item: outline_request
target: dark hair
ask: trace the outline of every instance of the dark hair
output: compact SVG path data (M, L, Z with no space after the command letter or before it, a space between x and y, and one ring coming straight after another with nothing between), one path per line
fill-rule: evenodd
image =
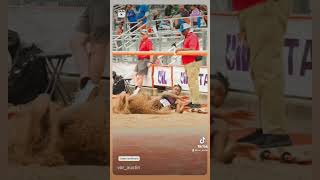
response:
M180 89L180 93L182 91L182 87L178 84L177 84L172 87L178 87Z
M221 72L218 72L214 74L212 78L212 80L217 80L222 83L222 84L224 87L225 91L225 95L227 95L229 90L230 84L228 78L224 76Z

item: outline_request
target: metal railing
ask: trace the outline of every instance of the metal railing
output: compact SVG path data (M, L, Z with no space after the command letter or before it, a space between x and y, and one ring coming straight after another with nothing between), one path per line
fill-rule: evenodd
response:
M113 42L115 45L117 50L121 48L119 46L118 48L117 40L120 40L120 37L123 44L128 38L131 38L132 39L132 36L137 32L144 26L138 26L143 24L142 23L141 21L140 23L139 23L132 27L124 33L114 39L113 38ZM136 28L135 30L131 32L132 28L133 29ZM132 42L132 40L131 40L128 42Z
M184 40L183 35L182 37L180 33L173 33L167 32L166 35L173 35L171 36L148 37L158 46L154 49L160 51L174 51L175 47L171 46L171 44L176 43L177 48L178 47L182 47L181 46ZM139 40L140 40L139 36L135 36L137 37L132 38L130 42L129 39L125 44L121 44L117 50L117 48L113 48L114 51L118 51L119 49L122 51L134 51L138 50L138 46ZM161 56L162 55L158 56L158 58L160 60L160 64L164 65L177 64L181 64L181 57L177 57L173 56L171 57L165 56ZM201 48L199 49L206 50L207 48L207 44L208 40L206 35L207 31L199 31L194 33L198 34L199 40L200 45L201 43ZM121 57L113 57L113 61L114 60L118 62L127 62L132 63L136 61L135 57L125 57L119 56ZM204 57L203 61L202 62L204 66L207 65L207 57ZM133 47L137 47L137 48L131 48ZM162 44L165 42L165 45Z
M115 50L123 49L127 49L127 48L132 46L136 43L132 37L135 36L139 35L139 31L142 27L142 22L126 22L126 24L138 23L136 25L130 28L125 32L120 35L113 35L113 43L115 46ZM161 21L169 21L170 23L170 29L173 30L168 33L170 34L174 33L179 34L181 34L176 31L172 31L176 28L173 27L173 22L180 19L184 19L189 18L191 23L194 18L203 18L207 15L202 15L204 16L183 17L167 18L153 20L150 22L145 24L152 27L152 24L156 24L156 22ZM155 33L151 33L150 35L156 35L157 37L160 35L165 35L165 33L162 33L159 31ZM118 41L122 41L121 46L118 46ZM194 29L193 23L190 24ZM195 28L198 29L207 29L205 28ZM134 29L136 28L135 32L131 30ZM131 43L131 44L128 43L132 42Z
M161 22L165 22L165 21L169 22L170 26L171 29L175 28L173 26L174 21L182 19L184 19L182 20L189 19L191 23L192 28L193 27L195 26L193 25L192 21L193 23L195 18L197 22L200 17L202 21L207 15L203 15L201 16L195 16L183 17L179 17L167 18L159 19L151 20L151 25L155 25L156 23L160 21ZM130 24L139 23L137 22L126 22L124 23L128 25Z
M152 22L161 21L165 21L176 20L188 18L192 18L190 20L193 18L198 18L199 17L203 18L208 15L203 15L201 16L195 16L181 17L166 18L160 19L152 20ZM125 22L128 24L135 23L139 23L137 22Z
M148 34L150 35L149 39L153 40L157 46L158 51L173 51L175 47L171 47L170 45L178 39L180 41L176 44L178 48L183 42L183 37L179 31L173 26L173 22L177 20L182 19L189 18L191 23L193 18L197 18L199 17L204 18L205 15L201 16L189 17L183 17L167 18L152 20L146 24L155 28L154 24L159 21L169 21L171 26L169 30L159 30L159 31L155 29L154 32ZM140 28L132 32L130 31L140 25L138 23L136 26L131 28L122 34L120 35L112 35L113 43L112 41L114 51L119 51L119 50L123 51L134 50L134 51L138 50L138 45L137 45L140 39L140 35L139 30ZM198 34L199 38L199 43L202 43L202 49L206 51L207 42L208 42L206 33L209 32L207 28L194 28L194 33ZM173 57L163 56L158 56L158 59L160 59L160 64L164 65L177 64L181 64L181 57L171 56ZM113 57L113 61L118 62L124 62L133 63L136 61L135 57L125 57L121 56L119 57ZM202 62L204 66L207 65L207 57L204 57L204 59ZM130 23L128 22L125 24L129 25ZM162 42L166 42L165 46ZM137 48L131 48L136 46ZM169 45L169 49L168 48Z
M113 9L113 11L117 11L121 9L124 9L125 7L125 5L115 5Z
M116 36L118 35L114 35L113 41L114 45L116 45L115 50L126 49L130 48L130 47L140 39L140 34L138 33L132 33L131 35L130 33L130 38L124 38L120 39ZM156 33L149 33L150 37L148 38L154 40L171 39L182 39L181 33L176 30L172 30L170 31L162 32L160 31ZM200 29L195 29L194 33L197 34L202 35L202 37L204 33L207 33L207 29L205 28L198 28ZM121 42L121 46L117 46L118 42ZM135 42L133 44L127 45L131 42ZM205 45L206 44L202 45L205 46ZM200 31L197 31L198 30ZM203 31L204 30L206 31ZM135 37L132 37L133 36Z

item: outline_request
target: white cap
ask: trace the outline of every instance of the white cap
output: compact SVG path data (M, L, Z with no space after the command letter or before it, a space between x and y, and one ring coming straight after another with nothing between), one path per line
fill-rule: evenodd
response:
M146 29L142 29L140 32L140 33L146 35L144 34L148 34L148 31Z
M179 32L183 32L184 30L189 29L191 28L190 24L186 23L184 23L180 25L180 27Z

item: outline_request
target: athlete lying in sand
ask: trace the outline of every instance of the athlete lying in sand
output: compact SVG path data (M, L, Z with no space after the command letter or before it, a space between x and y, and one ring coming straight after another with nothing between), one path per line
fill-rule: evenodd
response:
M181 92L182 89L180 85L175 85L171 90L163 92L159 97L152 98L151 96L143 94L130 95L130 96L125 93L126 92L121 93L118 97L118 101L113 107L113 112L115 113L136 114L164 114L169 113L173 110L174 110L179 113L182 113L185 105L186 104L180 96Z
M179 113L183 113L184 108L186 103L183 100L179 95L181 94L182 88L180 85L175 85L171 90L163 92L159 98L154 99L156 105L159 106L160 110L162 108L167 108L170 110L175 109L175 111Z
M225 112L219 109L223 104L226 97L228 93L229 83L227 79L220 73L216 73L213 78L212 83L213 89L211 95L211 125L212 135L211 139L213 140L213 153L218 162L227 163L231 163L236 156L241 154L251 159L255 159L254 155L252 154L252 150L256 149L256 146L249 144L238 143L230 140L229 137L229 130L228 125L241 127L245 120L252 120L254 114L250 112L239 110L241 111L237 111Z

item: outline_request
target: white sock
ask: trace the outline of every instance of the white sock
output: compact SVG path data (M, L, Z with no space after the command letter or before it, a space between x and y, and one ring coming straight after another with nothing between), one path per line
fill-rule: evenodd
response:
M139 94L137 93L139 92L141 88L139 87L138 87L134 90L133 95Z

